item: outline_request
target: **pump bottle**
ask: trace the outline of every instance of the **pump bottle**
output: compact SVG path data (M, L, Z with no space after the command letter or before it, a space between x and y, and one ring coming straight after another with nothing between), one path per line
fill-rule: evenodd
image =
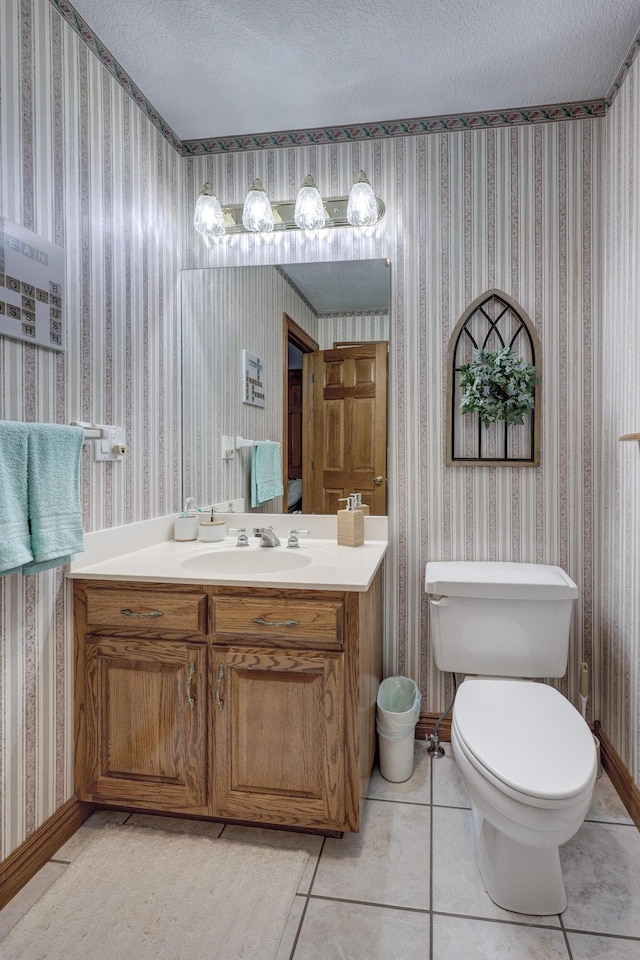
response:
M362 510L356 508L353 495L348 497L340 499L340 502L346 501L346 508L337 511L337 544L352 547L356 547L364 544L364 515Z

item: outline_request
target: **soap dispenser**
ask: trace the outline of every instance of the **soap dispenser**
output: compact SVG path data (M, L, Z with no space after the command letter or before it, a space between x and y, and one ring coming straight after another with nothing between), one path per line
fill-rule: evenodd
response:
M214 542L223 540L226 532L226 521L221 519L216 519L214 510L212 507L210 514L202 515L200 519L198 538L202 541L207 542Z
M362 510L364 516L368 516L370 514L370 510L369 505L363 503L361 493L353 493L354 503L356 509Z
M356 547L364 544L364 515L362 510L356 508L353 495L339 500L346 501L346 509L337 510L337 544L352 547Z

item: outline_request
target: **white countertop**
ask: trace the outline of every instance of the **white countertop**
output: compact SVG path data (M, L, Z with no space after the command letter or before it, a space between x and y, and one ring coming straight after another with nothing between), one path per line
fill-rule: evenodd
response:
M197 541L176 542L172 538L173 518L164 518L85 535L86 552L77 556L71 566L70 578L155 582L211 584L365 592L370 586L387 550L386 518L365 518L365 544L355 548L340 546L335 541L336 517L234 514L218 516L227 520L229 527L246 527L250 545L243 548L236 547L237 533L228 533L223 541L212 543ZM252 533L253 526L273 526L282 543L276 547L262 547ZM300 548L286 547L288 532L295 525L296 529L309 529L309 535L299 534ZM125 552L122 544L127 544L130 549Z

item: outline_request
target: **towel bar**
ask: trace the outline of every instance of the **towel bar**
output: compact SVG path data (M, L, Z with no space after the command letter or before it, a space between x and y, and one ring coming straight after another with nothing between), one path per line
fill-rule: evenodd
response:
M93 424L85 422L72 421L70 425L82 427L85 432L83 443L101 441L94 446L94 459L103 461L107 460L112 461L122 460L126 450L125 432L124 427Z
M244 438L238 435L234 436L223 435L221 439L221 455L222 459L233 459L237 449L242 448L253 447L258 441Z

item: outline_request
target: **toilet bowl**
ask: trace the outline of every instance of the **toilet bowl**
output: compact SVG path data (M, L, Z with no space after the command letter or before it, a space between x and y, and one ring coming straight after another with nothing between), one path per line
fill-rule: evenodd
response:
M558 848L579 830L591 802L597 769L595 744L587 723L567 699L548 684L509 678L469 677L460 686L454 704L451 741L458 768L471 801L478 864L489 896L500 906L513 912L544 916L562 912L567 904Z

